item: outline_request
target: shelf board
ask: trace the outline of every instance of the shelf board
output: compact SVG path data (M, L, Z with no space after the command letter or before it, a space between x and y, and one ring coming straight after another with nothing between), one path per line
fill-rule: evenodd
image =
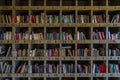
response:
M94 61L101 60L99 61L103 60L104 61L108 59L106 56L94 56L90 59L92 60L96 60Z
M76 61L83 60L91 60L93 58L90 56L78 56L74 58L78 60Z
M76 40L75 43L82 44L86 44L84 43L92 44L90 43L94 41L91 40Z
M64 44L72 44L76 43L76 40L61 40L61 43Z
M111 77L119 77L120 75L119 73L108 73L108 76Z
M69 60L74 61L76 59L75 56L63 56L62 55L61 60Z
M61 6L60 8L63 10L71 10L75 11L76 10L76 6Z
M13 6L0 6L0 10L13 10Z
M0 40L0 43L5 44L12 44L13 42L13 40Z
M95 44L95 43L98 44L106 44L107 42L107 40L92 40L92 43Z
M29 60L32 60L43 61L46 59L44 58L46 57L42 56L35 57L37 56L33 57L29 57Z
M30 44L30 40L14 40L14 44Z
M64 77L73 77L77 75L74 73L62 73L61 76Z
M23 56L25 57L13 57L14 60L24 60L22 61L26 60L29 60L31 58L29 57L25 56L27 57Z
M46 6L46 8L45 6L46 10L60 10L60 6Z
M14 10L30 10L30 7L28 6L16 6L15 5Z
M0 60L11 60L12 62L13 58L14 57L9 57L3 56L5 57L0 57Z
M46 77L60 77L60 74L58 73L46 73Z
M17 77L28 77L30 75L27 73L15 73L14 76Z
M34 77L39 77L37 76L42 77L46 75L43 73L30 73L29 76Z
M78 11L80 10L84 10L82 11L87 10L92 10L92 7L90 6L78 6L76 7Z
M15 76L11 73L0 73L0 77L12 77Z
M47 42L44 40L30 40L30 43L33 44L43 44Z
M105 73L93 73L92 76L95 77L106 77L108 75Z
M77 73L77 77L86 77L84 76L88 77L91 77L93 75L90 73Z
M76 23L76 26L79 27L91 27L92 23Z
M58 57L45 57L46 60L52 60L59 61L61 59L58 55Z
M76 23L62 23L62 25L60 26L65 27L76 27Z
M120 6L108 6L108 11L114 11L118 10L119 11L120 10Z
M115 43L119 44L120 42L120 40L108 40L106 41L110 44L117 44Z
M60 23L46 23L46 25L45 23L46 27L60 27Z
M120 58L120 56L108 56L108 60L119 60Z
M29 9L32 10L45 10L45 6L29 6Z
M41 23L29 23L29 27L40 27L44 28L45 25Z
M62 41L59 40L46 40L46 44L58 44Z

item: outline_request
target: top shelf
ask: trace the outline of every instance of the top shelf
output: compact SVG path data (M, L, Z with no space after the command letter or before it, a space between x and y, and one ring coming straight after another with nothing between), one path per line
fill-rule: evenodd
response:
M118 0L0 0L0 6L120 6L120 1Z

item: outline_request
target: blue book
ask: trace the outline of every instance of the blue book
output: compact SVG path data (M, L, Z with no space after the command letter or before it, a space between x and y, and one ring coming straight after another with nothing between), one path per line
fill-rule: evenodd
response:
M71 46L62 46L62 48L71 48Z

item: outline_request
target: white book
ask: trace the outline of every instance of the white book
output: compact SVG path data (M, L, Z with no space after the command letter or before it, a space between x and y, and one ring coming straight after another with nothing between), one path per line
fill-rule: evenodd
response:
M115 73L119 73L119 67L117 63L115 66Z
M52 70L52 66L53 65L49 64L49 73L50 73L54 72Z
M10 53L11 49L11 47L9 47L7 52L6 57L8 57Z
M84 23L84 18L82 14L81 17L81 23Z
M7 65L5 70L5 74L6 73L10 72L8 71L9 69L9 65Z
M92 18L92 23L96 22L95 21L94 18L94 14Z
M71 34L68 35L68 40L73 40L73 38Z
M63 73L66 73L66 67L64 63L62 67L63 69Z
M111 56L111 49L109 49L108 52L108 56Z
M30 65L30 69L29 73L32 73L32 65Z
M95 70L96 64L93 64L93 68L92 73L95 73Z
M81 39L79 37L80 33L81 32L77 31L77 40Z
M2 73L4 73L6 68L7 63L4 63L3 70L2 68Z

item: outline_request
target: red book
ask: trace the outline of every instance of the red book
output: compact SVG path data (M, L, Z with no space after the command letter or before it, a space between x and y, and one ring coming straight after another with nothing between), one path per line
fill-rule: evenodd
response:
M53 39L56 40L57 38L57 32L54 32L53 35Z
M29 19L30 23L33 23L33 15L30 15L30 21Z
M17 70L16 73L20 73L22 69L23 65L20 65Z
M120 23L120 17L119 15L118 23Z
M101 32L102 38L102 40L105 40L105 36L104 32Z
M101 73L106 73L106 67L103 63L102 65L99 65L100 74Z
M13 19L13 22L16 23L17 23L17 16L15 15Z
M77 52L77 56L80 56L80 50L78 48Z

